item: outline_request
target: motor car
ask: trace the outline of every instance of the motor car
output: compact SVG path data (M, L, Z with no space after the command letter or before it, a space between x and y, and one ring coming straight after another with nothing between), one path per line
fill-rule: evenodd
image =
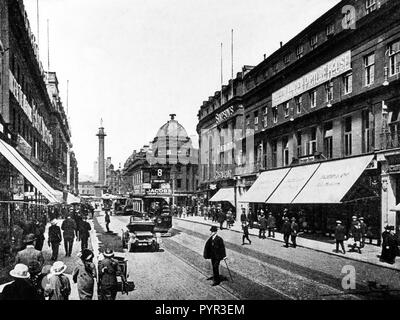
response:
M144 219L140 217L135 216L131 216L130 221L127 225L125 230L122 230L122 242L123 248L128 249L128 252L132 252L139 248L148 248L154 252L159 251L161 240L160 234L154 232L155 223L153 221Z

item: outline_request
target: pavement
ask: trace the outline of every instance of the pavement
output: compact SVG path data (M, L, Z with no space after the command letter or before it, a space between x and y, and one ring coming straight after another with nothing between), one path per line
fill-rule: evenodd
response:
M70 258L65 256L64 243L61 243L59 249L58 261L62 261L68 266L64 274L69 278L71 286L71 293L68 300L79 300L77 285L73 282L72 278L72 274L77 262L79 258L78 255L81 250L81 241L74 240L72 253ZM93 261L97 267L98 246L98 242L92 219L86 220L90 223L91 227L89 243L88 242L89 249L93 250L95 257ZM46 227L45 236L45 240L42 251L45 260L44 265L52 265L54 261L51 261L51 249L48 245L47 241L48 237L48 229L50 225L49 222ZM97 281L95 284L93 300L97 300ZM11 282L0 284L0 292L2 292L4 286ZM63 219L57 219L57 225L61 227Z
M361 253L347 251L346 254L338 253L335 252L336 246L333 242L331 243L303 238L300 236L296 238L298 247L306 248L331 255L339 256L347 259L366 263L394 270L400 270L400 262L399 258L393 265L379 261L379 257L381 253L381 247L376 245L366 244ZM184 218L174 217L174 219L193 222L194 223L206 225L214 225L219 227L219 223L214 222L205 219L201 216L188 216ZM229 230L233 232L243 233L240 222L236 220L234 224ZM266 238L273 241L284 242L282 233L275 232L275 238ZM249 234L258 237L259 229L257 228L249 229ZM346 249L351 242L346 241L344 242ZM226 224L224 222L224 228L226 228ZM266 231L266 236L268 235L268 231Z

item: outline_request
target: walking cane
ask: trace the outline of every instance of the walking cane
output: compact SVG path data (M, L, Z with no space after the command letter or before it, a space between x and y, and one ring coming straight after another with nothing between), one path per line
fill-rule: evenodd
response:
M233 282L233 278L231 274L231 272L228 266L226 259L224 259L226 266L230 276L232 282Z

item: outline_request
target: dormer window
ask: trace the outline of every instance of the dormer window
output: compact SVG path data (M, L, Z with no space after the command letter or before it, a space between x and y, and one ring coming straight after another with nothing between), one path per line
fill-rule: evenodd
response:
M368 14L376 10L377 8L377 4L376 0L366 0L366 8L367 14Z
M296 48L296 55L298 59L302 57L304 52L304 47L302 44L300 45Z
M326 27L326 34L328 37L333 35L335 31L335 25L332 23L330 24Z
M290 62L290 54L288 54L284 56L284 63L287 64Z

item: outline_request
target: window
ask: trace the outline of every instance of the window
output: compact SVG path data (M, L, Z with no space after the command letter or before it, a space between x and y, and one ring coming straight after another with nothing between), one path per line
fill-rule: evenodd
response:
M289 164L289 141L288 137L284 137L282 141L283 147L282 155L283 161L283 166L288 166Z
M366 0L366 8L367 14L368 14L376 10L377 9L377 5L376 0Z
M375 63L375 55L374 53L364 57L365 77L365 86L369 86L373 84L374 83Z
M275 64L274 64L273 68L273 72L276 73L278 72L279 66L278 68L278 63L277 63Z
M250 126L250 115L246 115L246 125L248 129Z
M258 111L255 111L254 114L254 124L257 125L258 125Z
M277 107L273 107L272 110L273 122L276 123L278 122L278 111Z
M310 129L312 130L311 131L309 145L309 153L310 155L314 155L314 154L317 150L317 128L315 127Z
M295 98L296 110L297 114L300 114L301 113L302 105L302 96L299 96Z
M373 145L372 147L373 132L371 124L373 124L373 116L369 110L363 110L362 113L362 126L363 132L362 136L363 142L363 152L366 153L373 151L372 150Z
M351 73L344 75L343 79L344 93L345 95L348 94L352 93L352 73Z
M352 152L352 117L346 117L344 123L344 144L345 142L344 149L344 155L347 156L351 156Z
M317 98L317 92L318 91L315 90L311 91L309 95L310 95L310 104L311 108L315 108L317 103L316 104Z
M289 101L288 103L287 101L284 105L284 114L285 118L289 117L290 105Z
M302 57L304 52L304 47L302 44L300 45L296 48L296 55L298 59Z
M268 110L266 106L264 110L263 120L263 124L264 128L267 127L268 123L268 117L267 110Z
M310 45L313 50L316 46L318 41L318 34L313 35L310 39Z
M297 147L297 157L301 157L303 155L302 152L302 135L301 131L299 131L296 133Z
M324 154L327 159L331 159L333 156L333 123L331 122L326 122L324 126Z
M349 10L344 14L345 18L344 16L347 25L345 29L350 29L351 26L355 24L355 15L353 14L354 10Z
M327 25L326 30L326 35L329 36L333 35L335 31L335 26L332 22L332 24Z
M177 179L176 181L177 185L177 187L179 190L182 186L182 180L181 179Z
M326 102L331 102L333 99L333 81L328 81L330 82L326 83L325 87L326 95Z
M288 54L284 56L284 63L287 64L290 62L290 54Z
M388 55L389 53L389 62L390 76L400 73L400 40L390 45L389 48Z
M272 158L272 167L277 167L277 142L275 139L272 143L271 147L272 155L271 160Z

